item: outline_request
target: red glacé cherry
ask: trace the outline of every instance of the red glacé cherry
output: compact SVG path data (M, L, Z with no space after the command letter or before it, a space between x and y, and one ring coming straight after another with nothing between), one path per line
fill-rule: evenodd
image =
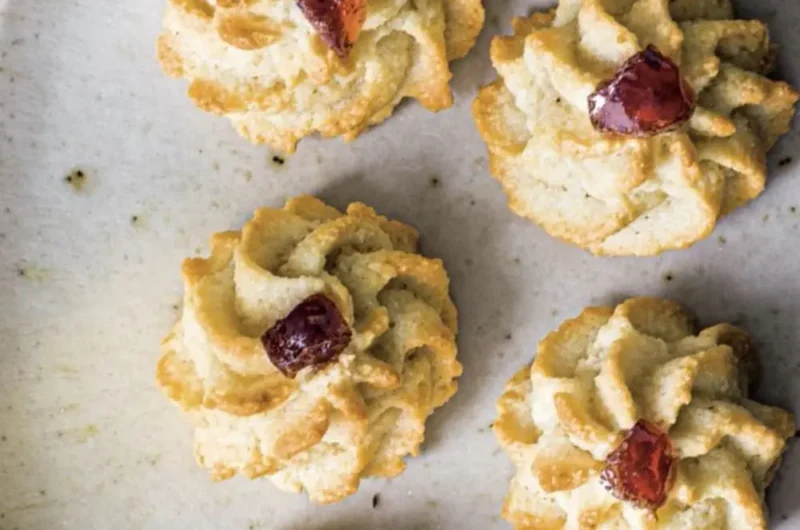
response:
M673 447L668 435L654 424L641 420L629 431L621 445L608 456L605 468L601 475L601 481L612 494L621 500L629 502L640 508L655 510L664 504L672 485L676 460L673 455Z
M264 334L261 339L271 363L286 376L292 378L301 370L309 366L319 367L335 360L338 356L351 342L352 332L333 301L320 293L306 299Z
M339 57L346 57L358 37L365 22L367 13L366 0L297 0L297 5L322 39Z
M622 65L613 78L600 84L596 91L589 96L589 113L593 126L600 131L635 136L649 136L672 130L689 120L694 112L696 103L694 91L681 75L678 67L672 60L660 53L656 46L650 45L646 49L632 57Z

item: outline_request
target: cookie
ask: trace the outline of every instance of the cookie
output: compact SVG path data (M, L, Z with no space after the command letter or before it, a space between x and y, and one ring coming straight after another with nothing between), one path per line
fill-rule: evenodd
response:
M550 234L600 255L653 255L666 250L685 248L710 234L719 218L759 196L766 183L766 153L788 129L799 94L787 84L767 78L777 54L766 25L756 20L735 20L729 0L561 0L556 10L513 20L514 36L494 38L490 55L500 77L481 90L473 105L473 115L490 154L490 171L504 186L512 211L537 223Z
M746 332L725 323L695 333L691 318L675 303L659 299L637 297L615 307L589 308L577 318L566 322L540 342L534 363L512 377L498 402L494 434L517 467L504 508L504 516L516 529L610 528L689 530L718 528L767 530L763 493L772 480L789 437L795 434L795 419L789 412L750 401L748 391L757 374L755 354Z
M181 267L186 289L182 317L163 342L163 355L157 367L157 382L165 392L189 416L195 428L194 457L218 481L240 474L252 478L267 476L282 490L307 492L312 501L331 504L355 492L362 477L395 477L405 469L405 456L417 454L424 437L426 418L455 393L462 368L456 357L456 310L448 294L449 279L441 261L418 255L415 229L380 216L362 204L350 204L345 215L315 198L307 196L289 200L283 209L260 208L241 231L215 234L209 259L188 258Z
M432 112L451 107L449 61L467 55L483 25L484 13L480 0L216 0L169 0L164 19L164 29L157 41L157 54L163 70L170 76L189 80L188 96L201 109L229 118L239 133L254 143L263 143L283 152L293 152L299 139L317 133L327 137L341 136L350 141L370 126L386 120L404 97L414 98Z

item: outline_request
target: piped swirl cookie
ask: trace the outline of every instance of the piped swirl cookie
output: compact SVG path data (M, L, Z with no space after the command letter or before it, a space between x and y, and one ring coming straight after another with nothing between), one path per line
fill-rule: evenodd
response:
M448 293L449 279L441 261L417 254L417 234L413 228L381 217L363 204L353 203L344 214L312 197L291 199L283 209L259 209L241 231L215 234L209 259L189 258L183 264L185 295L182 316L163 343L163 355L157 367L157 381L169 398L182 408L194 424L196 460L218 481L240 474L253 478L266 475L283 490L305 491L314 502L331 503L355 492L362 477L394 477L405 469L404 457L417 454L424 437L426 418L455 393L462 368L456 357L456 311Z
M765 24L755 20L734 20L730 0L561 0L556 10L513 20L514 36L494 38L490 55L500 77L482 90L473 105L474 118L490 152L490 171L503 184L513 211L538 223L550 234L601 255L652 255L667 250L684 248L710 234L719 218L760 195L766 183L766 154L789 126L799 94L786 83L768 79L776 52Z
M548 335L539 345L535 361L512 377L498 402L494 433L517 467L504 508L504 516L518 530L578 528L648 530L767 530L763 496L780 462L788 438L795 434L795 418L786 411L751 401L747 394L756 374L756 358L747 333L725 323L696 332L689 316L675 303L661 299L633 298L614 308L589 308Z
M425 108L436 112L452 105L449 62L468 54L483 24L484 12L479 0L169 0L164 19L164 30L157 41L157 55L164 71L170 76L189 80L188 96L199 108L229 118L239 133L254 143L265 143L278 150L293 153L298 140L317 132L326 137L340 136L352 140L371 125L385 121L404 97L416 98Z

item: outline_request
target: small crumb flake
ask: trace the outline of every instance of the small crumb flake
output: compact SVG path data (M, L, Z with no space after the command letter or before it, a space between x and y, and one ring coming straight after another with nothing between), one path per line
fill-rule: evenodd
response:
M86 172L81 169L74 169L64 178L64 182L70 186L75 192L82 192L87 182L87 177Z
M40 284L46 282L49 278L50 274L50 270L45 268L35 266L27 263L24 263L17 266L17 273L18 277Z
M375 494L372 499L372 505L373 509L375 509L379 506L380 502L380 496L379 494Z
M666 282L670 282L673 281L675 277L674 276L672 273L667 273L664 275L664 279Z
M432 177L430 180L430 184L431 188L439 188L441 185L441 180L437 177Z
M286 162L286 161L283 157L276 155L275 154L272 158L273 165L274 164L279 166L283 166Z
M788 165L791 164L793 160L792 157L786 157L779 160L778 165L779 167L783 167Z
M722 245L724 245L727 243L727 239L723 236L719 236L718 238L718 242Z
M82 428L78 433L77 439L79 443L85 443L91 438L97 435L99 431L97 426L93 424L89 424Z

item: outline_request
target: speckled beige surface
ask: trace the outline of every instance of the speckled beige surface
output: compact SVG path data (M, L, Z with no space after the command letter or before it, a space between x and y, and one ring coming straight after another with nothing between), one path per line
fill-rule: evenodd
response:
M705 322L734 321L751 331L765 366L756 398L800 412L800 289L796 253L800 232L800 136L797 125L770 156L771 179L763 196L721 222L713 236L689 250L650 259L601 259L560 243L507 210L504 194L486 171L485 151L468 111L477 87L495 77L487 58L489 38L509 31L509 19L545 2L491 2L485 32L470 57L454 64L455 107L436 116L413 104L404 105L392 119L351 144L310 139L283 166L272 161L272 152L246 144L222 121L195 111L180 87L159 75L152 44L160 29L160 2L123 3L94 0L0 0L0 385L0 529L275 529L279 530L508 528L498 517L512 469L488 428L504 383L529 357L544 334L588 305L617 302L630 295L657 295L677 298ZM173 407L168 406L152 380L159 340L174 319L182 290L177 266L184 255L205 252L209 233L240 226L255 208L312 192L340 207L359 199L387 216L414 224L422 234L422 252L444 258L460 313L459 358L465 367L458 395L430 419L423 454L395 481L367 480L357 494L334 506L314 507L303 497L282 493L266 481L235 480L213 485L186 449L191 430ZM800 6L784 0L738 1L740 14L765 18L783 49L780 74L800 85L800 45L793 33L800 24ZM773 529L800 528L800 443L794 440L769 495Z

